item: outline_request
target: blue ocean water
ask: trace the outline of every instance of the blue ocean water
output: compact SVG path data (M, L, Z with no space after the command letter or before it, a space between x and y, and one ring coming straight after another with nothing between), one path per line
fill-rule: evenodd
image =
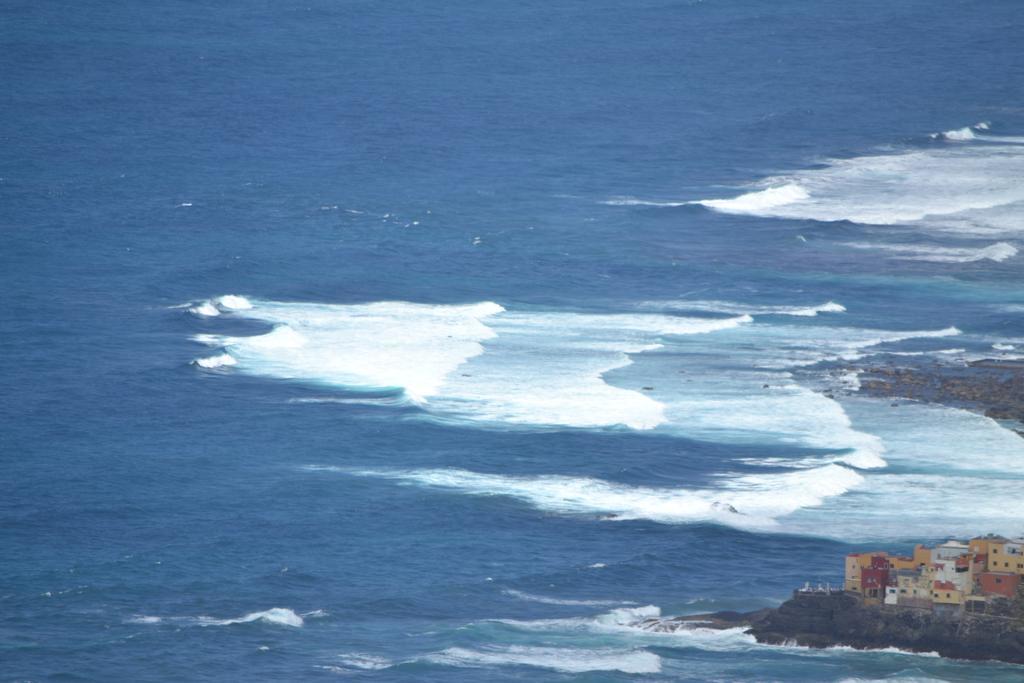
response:
M382 3L312 0L304 3L7 3L0 9L2 290L0 549L0 677L14 681L285 680L806 680L1019 681L1021 668L906 654L759 646L738 631L651 635L635 626L643 617L775 605L805 581L838 582L844 553L973 533L1023 531L1024 442L1005 425L954 408L874 400L857 394L857 375L835 369L858 358L1012 358L1024 348L1021 230L1024 225L1024 15L1018 2L661 2Z

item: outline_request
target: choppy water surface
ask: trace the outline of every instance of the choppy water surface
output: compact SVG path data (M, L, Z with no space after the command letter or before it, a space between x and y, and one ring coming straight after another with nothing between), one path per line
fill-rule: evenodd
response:
M58 9L26 4L4 9L6 153L0 161L0 206L4 206L3 467L0 501L0 675L9 680L765 680L1017 680L1020 668L901 653L760 646L739 630L652 634L636 626L644 617L775 605L805 581L840 581L843 553L984 532L1023 533L1024 441L1007 425L952 407L869 399L843 364L905 358L920 363L1024 357L1024 112L1019 8L867 3L613 3L393 5L315 2L301 7L86 4Z

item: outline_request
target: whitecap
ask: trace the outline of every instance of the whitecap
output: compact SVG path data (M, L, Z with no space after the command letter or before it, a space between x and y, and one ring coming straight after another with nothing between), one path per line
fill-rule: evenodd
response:
M221 314L220 310L210 301L205 301L188 308L189 312L200 317L215 317Z
M673 301L653 301L640 304L641 308L660 310L668 310L721 313L725 314L758 316L763 315L774 315L804 317L814 317L821 313L843 313L847 310L843 305L833 301L829 301L822 304L805 306L781 305L761 305L715 300L690 300L682 299Z
M974 130L970 127L962 127L962 128L945 131L938 136L947 140L960 142L973 140L976 138Z
M293 627L302 627L304 623L303 618L291 609L275 607L267 610L254 612L235 618L218 618L207 616L164 617L143 615L138 615L128 620L130 623L149 624L174 623L206 627L211 626L222 626L258 622Z
M630 601L612 600L587 600L560 598L556 598L529 593L513 589L507 588L502 590L503 594L522 600L544 604L568 606L601 606L622 605L635 604Z
M597 479L554 475L523 477L479 473L456 469L396 470L353 470L350 474L390 479L433 488L454 490L471 495L486 496L508 496L522 500L542 510L565 514L591 514L612 521L643 519L672 524L700 522L714 522L744 529L770 530L778 527L776 519L802 508L818 506L827 498L843 494L862 483L862 476L850 469L833 464L821 467L778 474L758 474L724 477L717 488L701 489L680 489L637 487Z
M798 183L787 183L747 193L731 199L711 199L695 201L694 203L726 213L745 214L761 214L765 212L804 202L810 198L808 191Z
M960 144L826 161L823 167L768 178L735 198L701 200L697 203L717 211L771 217L825 221L844 221L880 225L902 224L974 234L1020 234L1024 212L1024 186L1016 180L1024 175L1024 149L1020 145L994 142L986 144ZM962 137L976 134L967 128Z
M345 653L338 656L341 666L348 669L354 669L368 671L373 671L387 669L394 665L392 661L386 658L376 655L356 652L357 653Z
M592 649L564 647L507 645L491 645L474 649L459 647L448 648L440 652L425 656L421 660L440 665L460 667L526 666L568 673L582 673L594 671L616 671L632 674L652 674L661 672L661 661L658 655L642 649L618 649L608 648Z
M613 206L640 206L663 207L675 207L684 206L693 202L681 201L669 201L647 200L630 197L620 197L601 201L602 204Z
M851 242L844 245L858 249L884 251L894 255L888 257L895 259L945 263L968 263L986 260L1001 262L1018 255L1018 249L1012 245L1005 242L1000 242L981 247L945 247L926 245L894 244Z
M237 295L224 295L219 297L215 300L216 304L223 309L232 311L245 310L253 309L253 304L245 297Z
M197 359L193 361L195 365L203 368L210 369L237 365L237 360L227 352L219 355Z

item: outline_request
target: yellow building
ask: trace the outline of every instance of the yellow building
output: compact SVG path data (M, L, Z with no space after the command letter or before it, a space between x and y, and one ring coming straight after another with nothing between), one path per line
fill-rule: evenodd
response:
M861 565L859 559L861 554L851 554L846 557L845 565L844 586L845 591L861 593Z
M933 587L934 582L922 573L914 571L905 571L898 574L897 578L898 604L920 606L924 603L930 603L932 599Z
M1024 542L1018 541L1010 541L1006 539L991 539L988 544L988 552L987 571L996 572L1013 573L1024 576Z
M900 570L912 570L917 569L918 565L914 557L898 556L892 556L888 558L890 569L899 571Z
M958 589L952 582L940 581L933 582L932 599L934 604L961 605L964 601L964 592Z
M932 561L932 549L920 544L914 546L913 561L915 568L930 565Z

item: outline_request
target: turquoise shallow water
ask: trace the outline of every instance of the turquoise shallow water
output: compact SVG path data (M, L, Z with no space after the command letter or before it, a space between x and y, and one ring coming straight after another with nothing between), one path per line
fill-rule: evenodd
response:
M3 393L0 397L0 677L6 680L723 680L1018 680L1020 668L903 654L760 647L736 632L655 637L632 627L643 616L772 606L805 581L838 582L843 553L991 531L1024 533L1018 498L1024 443L1003 425L954 409L873 401L856 393L856 377L826 369L857 359L959 362L985 356L1015 357L1024 346L1020 225L1024 215L1024 126L1018 6L914 3L519 3L342 3L198 5L179 1L151 8L122 3L4 7L0 177Z

